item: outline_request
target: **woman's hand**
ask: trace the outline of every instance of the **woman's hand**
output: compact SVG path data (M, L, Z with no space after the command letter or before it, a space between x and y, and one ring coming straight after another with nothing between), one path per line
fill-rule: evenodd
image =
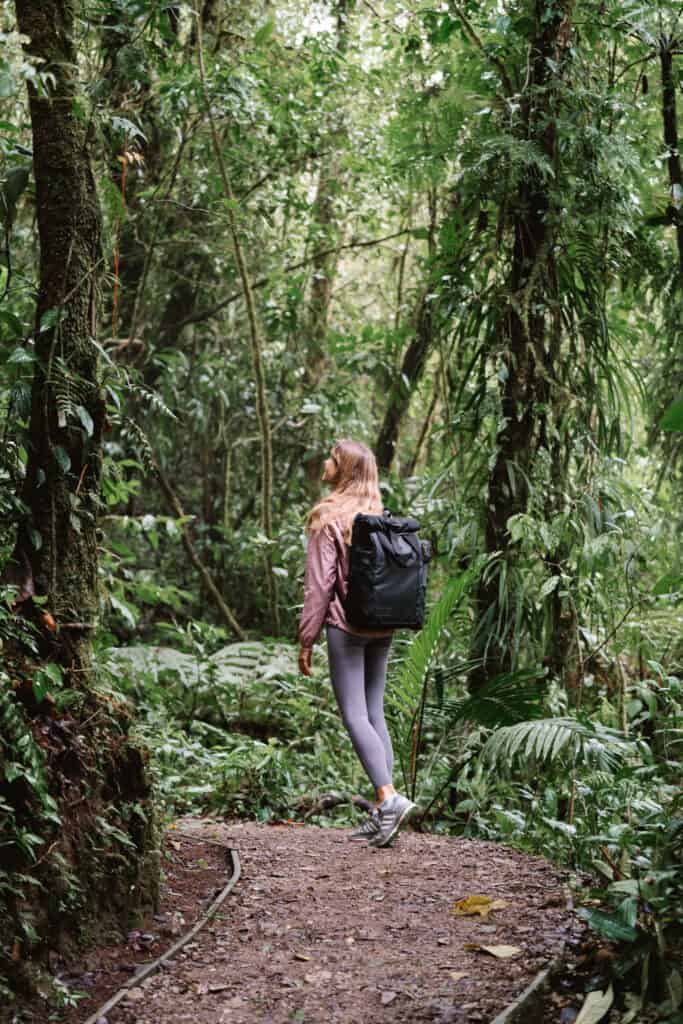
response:
M311 676L312 672L311 666L312 652L312 648L301 647L300 649L298 662L300 671L304 676Z

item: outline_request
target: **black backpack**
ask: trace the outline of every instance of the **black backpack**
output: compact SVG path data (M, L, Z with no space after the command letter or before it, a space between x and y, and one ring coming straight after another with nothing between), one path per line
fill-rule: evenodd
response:
M431 557L431 546L416 535L421 526L415 519L394 517L390 512L379 515L358 514L353 521L347 594L343 605L349 625L370 629L401 628L420 629L424 623L427 576L427 564Z

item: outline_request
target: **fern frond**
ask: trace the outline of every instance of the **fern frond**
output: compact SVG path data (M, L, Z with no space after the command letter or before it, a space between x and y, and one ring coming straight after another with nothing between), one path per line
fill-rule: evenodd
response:
M158 393L142 384L130 385L130 392L140 396L147 404L152 411L157 413L178 423L178 417L166 404Z
M63 427L71 420L78 420L77 407L82 406L87 406L89 393L93 390L93 384L72 371L61 358L57 358L51 365L48 378L48 383L51 387L57 412L59 425Z
M154 473L155 463L154 454L152 446L145 432L139 424L131 418L125 418L125 426L134 436L139 446L141 460L147 472Z

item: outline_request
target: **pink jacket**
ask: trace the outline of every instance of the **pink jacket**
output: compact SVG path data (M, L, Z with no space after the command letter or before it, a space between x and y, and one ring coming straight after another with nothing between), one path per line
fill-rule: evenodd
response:
M325 623L357 635L382 637L392 635L393 631L371 631L348 625L341 599L346 598L350 548L344 540L342 525L338 520L308 536L308 541L304 582L304 603L299 622L299 642L302 647L311 648L318 638Z

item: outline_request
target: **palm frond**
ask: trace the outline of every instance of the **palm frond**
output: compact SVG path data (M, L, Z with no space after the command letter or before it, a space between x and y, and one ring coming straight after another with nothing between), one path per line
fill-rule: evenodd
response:
M438 640L449 619L471 584L481 570L482 562L477 561L461 574L451 579L441 597L431 611L423 628L411 642L396 678L387 695L387 704L390 714L400 719L407 715L411 717L422 698L422 691L434 654Z
M440 706L429 705L430 712L437 717L442 717L448 730L461 721L469 721L488 728L508 727L522 722L538 719L541 714L544 688L539 681L545 675L542 669L528 669L498 675L492 679L474 695L455 700L444 700Z
M520 722L497 729L485 744L480 756L492 764L511 763L517 758L522 761L536 763L557 760L563 753L572 759L594 763L600 770L615 771L625 756L636 752L636 745L617 730L567 717L557 717Z

